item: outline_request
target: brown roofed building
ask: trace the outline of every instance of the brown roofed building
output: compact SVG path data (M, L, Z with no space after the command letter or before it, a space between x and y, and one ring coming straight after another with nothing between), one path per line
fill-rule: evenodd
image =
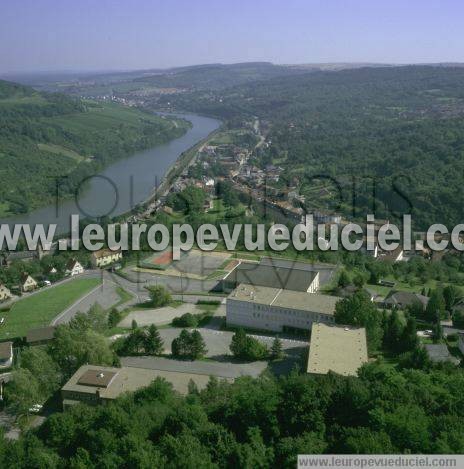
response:
M12 295L10 291L5 285L0 283L0 301L4 301L12 297Z
M23 273L21 277L20 283L20 287L22 292L29 292L35 290L38 286L37 282L27 273Z
M57 329L53 326L47 326L49 327L36 328L28 331L26 337L26 341L28 345L42 345L48 343L54 339L55 329Z
M107 248L93 252L91 257L92 261L92 264L96 267L102 268L107 266L122 259L122 250L117 250L113 251Z
M0 368L8 368L12 366L13 362L13 342L9 341L5 342L0 342Z
M403 291L393 291L392 289L386 297L383 302L384 307L388 308L397 307L403 309L409 306L413 306L415 304L420 304L424 310L429 302L429 297L416 293L409 292Z
M149 386L156 378L163 378L172 384L174 390L187 395L190 379L201 389L205 388L209 380L209 375L159 370L131 367L124 367L120 368L85 365L79 368L63 387L61 391L63 402L63 409L82 402L91 405L96 405L111 401L126 392L133 392L141 388ZM228 381L232 381L232 378L224 378Z
M65 271L66 275L73 276L82 274L84 272L84 268L81 264L80 262L75 259L70 259L67 264L66 266L66 270Z

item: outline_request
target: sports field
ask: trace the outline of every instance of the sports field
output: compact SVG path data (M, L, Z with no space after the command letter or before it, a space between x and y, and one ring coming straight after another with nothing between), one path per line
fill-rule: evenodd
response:
M155 253L140 262L139 266L146 269L155 269L160 271L165 274L175 276L184 276L197 279L206 278L226 264L231 257L231 253L219 252L205 252L195 249L182 253L180 260L173 260L171 248L161 253Z
M25 336L28 330L32 328L48 325L52 319L102 282L99 278L78 278L55 287L48 288L40 292L15 302L9 310L0 312L0 316L5 318L4 322L0 327L0 339L19 337Z

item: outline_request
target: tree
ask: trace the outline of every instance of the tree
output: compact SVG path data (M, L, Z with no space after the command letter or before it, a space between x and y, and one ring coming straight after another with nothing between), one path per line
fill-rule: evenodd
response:
M425 319L431 322L436 322L437 318L441 318L445 317L445 301L443 297L443 292L439 289L435 289L431 294L430 298L425 311Z
M382 341L383 333L381 325L382 319L375 306L363 291L359 291L350 297L340 300L336 305L334 317L338 324L352 325L366 328L366 332L369 351L378 350Z
M364 286L365 282L365 278L362 274L358 273L354 276L353 280L353 284L358 288L362 288Z
M90 329L98 332L102 332L106 330L108 323L107 314L103 307L100 304L96 303L91 307L87 313L83 313L79 312L73 317L69 323L70 327L81 330Z
M153 324L149 326L148 331L145 337L145 345L144 343L145 353L151 355L159 355L163 353L164 349L164 343L156 326Z
M341 270L338 280L338 286L342 288L343 288L347 287L350 283L350 278L346 271L344 270L345 269Z
M122 319L122 315L120 311L119 312L117 308L112 308L109 313L108 318L108 325L111 329L117 326L121 320Z
M433 333L432 338L434 343L439 343L443 338L443 329L441 325L440 320L438 317L437 320L434 325L433 329Z
M268 355L268 351L266 346L256 339L247 335L243 329L238 329L232 338L230 349L234 357L244 360L254 361L259 360L265 359Z
M234 333L231 342L230 349L233 355L237 358L243 358L246 350L246 341L247 337L245 331L241 328Z
M270 352L270 355L273 360L278 360L284 357L282 342L277 336L273 341Z
M123 348L123 352L131 355L138 354L142 353L145 349L147 341L147 336L144 330L138 327L131 330L131 331L125 340Z
M184 357L188 355L190 336L189 332L185 329L183 329L180 334L177 338L173 340L172 345L172 355L179 357Z
M419 340L417 334L417 328L415 319L412 317L408 317L406 325L403 330L400 342L400 349L402 352L406 352L414 350L419 344Z
M204 204L206 197L206 193L200 188L190 185L181 192L176 194L170 194L167 200L166 204L171 207L176 211L181 211L187 214L196 213L202 213Z
M205 356L207 352L206 344L203 338L198 330L194 330L191 334L190 345L190 355L192 359L199 359Z
M419 345L411 351L401 355L399 361L399 365L401 369L409 369L407 368L426 370L431 366L431 361L425 349Z
M461 297L461 293L460 289L453 285L447 285L443 290L443 296L445 303L445 307L446 311L451 312L456 303L458 302Z
M388 319L387 324L387 328L385 332L386 346L389 350L396 353L400 352L401 348L401 341L403 337L404 326L400 318L398 310L395 307L392 311Z
M147 287L152 305L152 306L156 308L164 306L168 304L172 301L171 295L165 287L160 285L153 286Z
M184 327L193 328L198 326L198 320L197 316L191 313L186 313L181 316L173 319L172 324L176 327Z
M464 327L464 312L461 310L455 310L452 316L452 317L453 326L456 328L463 329Z
M203 357L207 352L206 345L201 335L198 330L195 330L190 333L185 329L183 329L180 334L177 338L173 340L171 347L173 355L178 357L185 358L189 358L195 360Z
M13 413L17 415L26 415L30 413L29 409L34 405L43 402L45 396L43 392L41 391L39 382L29 369L19 369L14 371L13 372L11 381L6 388L5 395L8 409Z
M234 187L230 182L226 180L223 181L219 180L216 185L216 195L223 200L224 204L228 205L230 207L234 207L239 204L239 199L236 191Z
M59 388L61 380L61 374L59 368L50 355L46 352L44 348L38 347L31 347L23 350L20 356L20 365L22 369L30 371L34 377L36 377L40 390L44 400L51 396Z
M415 301L410 305L408 305L406 309L409 315L415 317L413 318L422 319L424 318L424 308L423 304L419 301Z
M53 358L59 366L65 377L69 377L81 366L86 364L111 366L114 362L115 357L105 337L92 330L82 330L74 329L66 325L59 325L55 332L55 338L51 345L50 351Z

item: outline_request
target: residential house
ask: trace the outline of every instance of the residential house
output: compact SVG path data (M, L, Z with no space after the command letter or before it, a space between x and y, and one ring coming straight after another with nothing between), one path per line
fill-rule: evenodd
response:
M0 301L4 301L12 297L12 295L10 291L4 284L0 284Z
M9 341L5 342L1 342L0 345L0 368L8 368L12 366L13 362L13 342Z
M389 251L385 251L381 250L378 257L383 260L388 260L392 262L398 262L408 260L405 256L403 248L399 245L396 249Z
M39 246L36 250L32 250L16 251L10 252L5 256L1 259L1 263L6 266L10 266L14 261L20 261L27 262L35 260L41 260L45 254L42 248Z
M103 268L109 265L122 259L123 255L121 250L102 249L92 253L91 259L94 266L99 268Z
M65 273L69 276L74 276L82 274L84 271L84 267L75 259L70 259L67 264Z
M207 212L213 209L214 208L214 204L213 199L209 198L206 198L203 206L204 211Z
M20 284L20 288L22 292L29 292L35 290L38 286L36 280L27 273L23 273L21 277Z
M383 307L391 309L391 308L396 307L403 309L418 303L421 304L424 310L428 304L429 298L423 295L415 293L403 291L396 291L392 290L385 298L383 302Z
M437 363L445 362L449 362L455 365L458 365L460 361L456 358L451 355L446 344L425 344L424 347L431 361Z
M464 332L459 332L458 335L458 347L462 354L464 355Z
M55 266L50 266L48 267L47 267L46 271L45 271L47 275L53 275L58 273L58 271Z

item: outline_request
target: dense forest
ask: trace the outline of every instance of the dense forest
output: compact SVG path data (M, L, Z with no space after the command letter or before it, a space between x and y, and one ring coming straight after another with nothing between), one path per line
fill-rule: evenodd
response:
M63 197L73 194L79 183L86 177L100 170L109 163L136 151L150 147L181 135L187 127L187 122L179 121L174 125L173 121L112 103L98 104L94 102L72 99L61 94L37 92L31 88L0 80L0 175L2 182L0 186L0 216L25 212L51 201L56 195L59 181L59 195Z
M166 100L178 107L221 117L238 126L243 119L258 116L268 127L269 147L261 149L258 161L262 165L273 163L284 167L287 184L292 184L296 176L300 181L300 190L306 197L307 209L328 208L340 211L353 219L375 212L378 218L396 219L403 213L412 212L416 227L423 228L433 223L456 224L462 222L461 184L464 171L464 67L403 66L405 67L361 68L331 72L315 71L303 74L299 73L238 85L215 93L199 91L158 99L156 105L163 105Z
M200 392L192 384L188 397L183 397L173 392L170 384L158 378L147 388L120 398L107 406L93 407L78 405L66 412L51 415L39 429L28 432L20 440L9 442L0 438L0 467L90 468L113 467L129 468L176 467L206 468L225 467L262 468L272 467L295 468L297 454L344 453L352 454L413 453L464 453L464 440L462 431L464 374L461 369L441 366L427 372L417 369L396 370L387 364L377 363L363 366L358 378L337 376L333 374L318 377L293 373L279 379L267 374L257 379L243 377L230 384L211 379L207 388Z

